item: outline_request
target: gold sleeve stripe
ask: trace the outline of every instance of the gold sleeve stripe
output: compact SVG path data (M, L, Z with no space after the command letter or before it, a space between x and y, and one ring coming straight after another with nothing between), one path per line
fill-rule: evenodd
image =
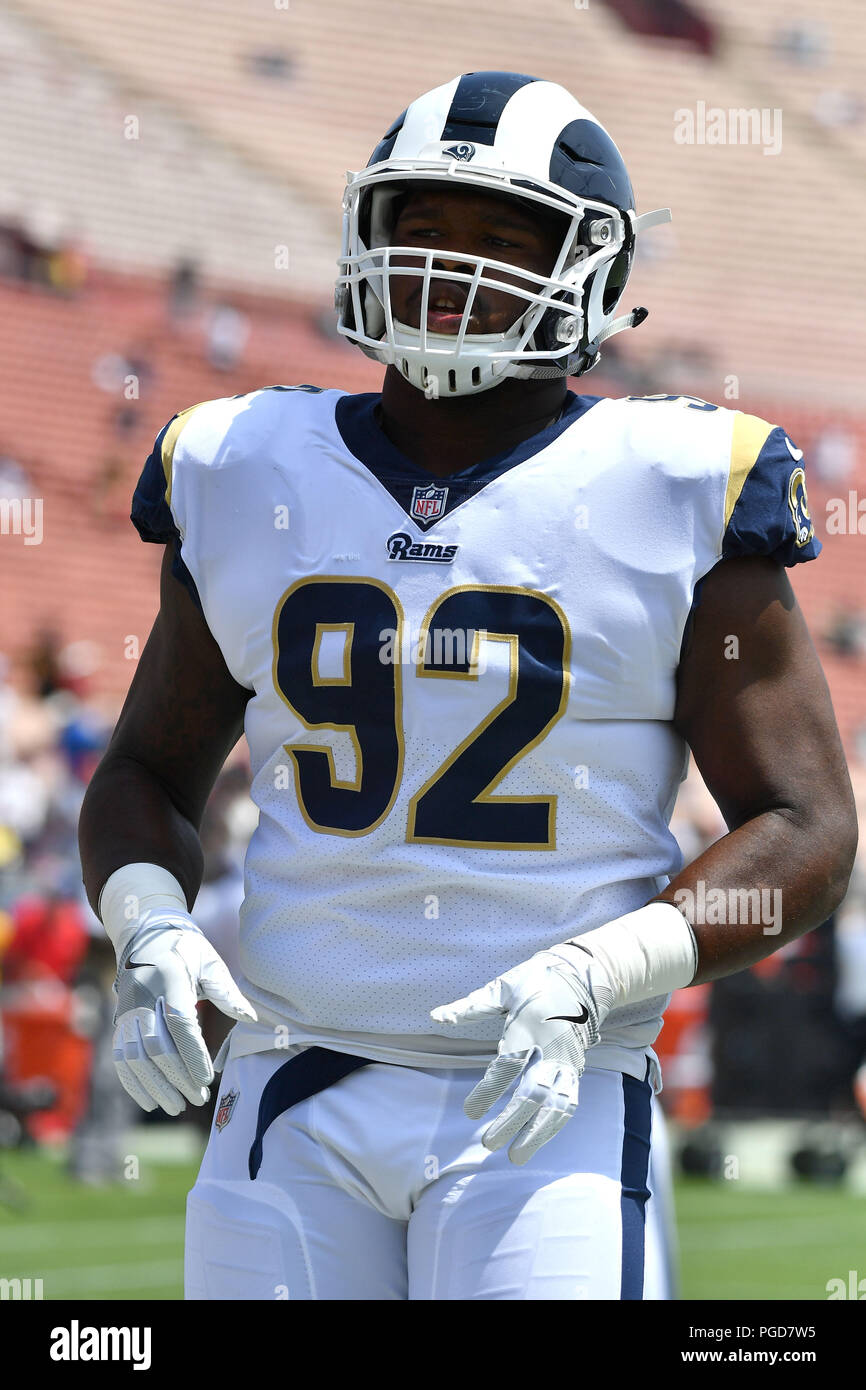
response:
M203 402L188 408L178 413L177 417L171 422L162 441L161 452L162 463L166 481L166 487L165 498L166 502L170 507L172 488L172 468L174 451L181 432L194 412L208 402Z
M724 526L726 530L746 480L766 440L775 426L758 417L738 412L734 416L729 472L725 500Z

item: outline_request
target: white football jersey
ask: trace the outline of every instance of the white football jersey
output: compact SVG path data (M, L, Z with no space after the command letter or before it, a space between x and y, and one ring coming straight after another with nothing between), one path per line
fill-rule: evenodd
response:
M489 1019L455 1032L429 1018L430 1009L463 996L536 952L642 906L681 868L681 857L668 823L688 752L671 725L681 644L700 580L726 555L767 554L786 564L817 555L800 456L782 430L751 416L686 397L607 399L569 394L561 420L514 449L442 479L406 460L382 432L373 413L380 396L303 387L275 387L199 405L175 417L162 431L136 490L132 517L145 540L181 542L175 572L190 588L235 680L251 691L245 722L259 822L248 847L240 925L241 988L254 1003L261 1023L232 1031L231 1055L307 1041L382 1060L425 1066L478 1066L494 1055L502 1022ZM591 1061L644 1078L667 1000L658 998L609 1015Z

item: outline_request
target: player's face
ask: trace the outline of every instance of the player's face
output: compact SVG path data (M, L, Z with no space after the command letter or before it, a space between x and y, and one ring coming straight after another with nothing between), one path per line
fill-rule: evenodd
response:
M433 257L432 270L471 272L475 264L461 260L460 255L483 256L547 276L562 246L566 219L539 209L525 208L507 196L462 189L442 189L440 185L426 185L412 191L401 209L392 234L392 245L442 248L443 256ZM502 333L528 308L527 300L483 285L477 291L466 332L471 333ZM447 276L434 275L431 280L427 321L428 330L452 335L458 333L469 288L468 281L449 281ZM419 328L423 279L416 275L391 277L391 300L394 317L410 327ZM522 277L499 270L487 273L504 282L537 289ZM424 267L424 260L404 253L393 258L393 264Z

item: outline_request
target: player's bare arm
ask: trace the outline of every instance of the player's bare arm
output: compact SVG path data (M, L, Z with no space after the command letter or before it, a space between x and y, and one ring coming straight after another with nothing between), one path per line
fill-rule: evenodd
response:
M255 1018L254 1010L239 992L226 967L185 909L192 907L201 882L203 857L198 832L206 800L225 760L242 731L245 706L251 692L234 681L197 605L171 571L173 543L166 545L161 572L161 607L106 754L92 779L81 812L79 835L83 874L90 901L101 917L117 954L114 1060L122 1086L143 1109L179 1114L188 1102L203 1105L215 1071L197 1021L196 1002L205 997L231 1018Z
M685 903L676 896L683 888L696 895L699 880L705 889L766 890L779 893L781 923L760 921L692 922L700 953L696 984L744 969L827 919L843 898L853 865L858 833L854 800L826 681L785 571L769 559L752 558L724 561L706 578L679 673L675 726L689 744L703 778L722 811L730 832L684 869L659 896L658 901Z
M160 610L143 652L108 749L90 783L82 807L79 833L84 882L94 911L105 880L123 864L141 861L162 865L179 880L191 907L201 883L202 853L197 833L207 799L226 758L242 734L245 705L252 693L233 679L202 615L188 591L171 573L173 545L169 543L164 552L160 585Z

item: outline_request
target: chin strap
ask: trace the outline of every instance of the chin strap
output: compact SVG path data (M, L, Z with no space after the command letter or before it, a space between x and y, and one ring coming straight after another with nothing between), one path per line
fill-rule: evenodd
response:
M645 321L649 312L645 307L635 307L628 313L617 318L598 333L593 343L587 345L587 353L597 356L600 345L610 337L626 329L638 326ZM673 221L670 208L662 208L640 215L634 219L634 233L643 232L654 226Z
M578 374L583 374L593 368L600 359L600 346L608 338L626 329L638 326L648 317L648 310L643 307L635 307L630 313L620 316L599 332L594 340L586 345L584 349L585 366L581 367Z
M610 337L626 329L638 326L645 321L649 312L645 307L635 307L628 313L617 318L599 332L595 340L595 347L597 348Z
M600 356L600 345L614 335L626 329L637 327L645 321L649 312L645 307L635 307L630 312L615 319L598 333L592 342L587 343L583 351L583 357L586 365L579 368L579 374L586 372L596 365ZM633 233L644 232L655 226L673 221L670 208L660 208L633 218ZM562 375L572 375L576 369L572 366L569 370L563 371Z

